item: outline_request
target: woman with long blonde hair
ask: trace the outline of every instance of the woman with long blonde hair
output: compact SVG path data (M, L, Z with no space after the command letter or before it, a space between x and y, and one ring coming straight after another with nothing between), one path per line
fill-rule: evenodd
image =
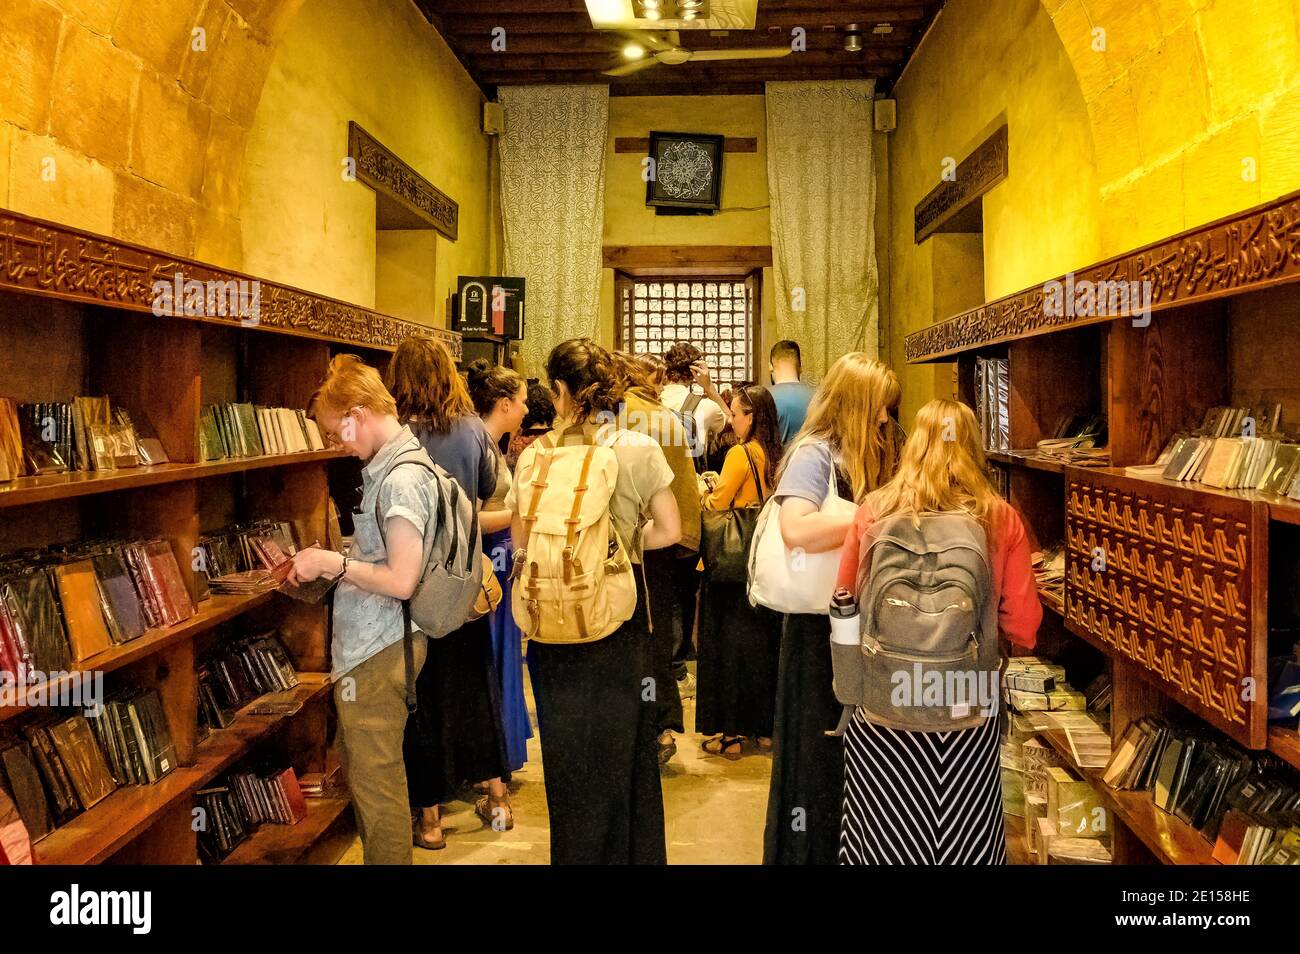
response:
M845 733L844 806L838 855L844 864L1006 864L996 717L987 717L975 727L929 732L893 728L887 717L858 708ZM933 400L920 408L894 477L860 506L842 549L837 585L857 595L871 573L865 566L874 528L889 517L908 517L919 527L925 516L960 514L977 521L984 540L992 592L977 594L981 606L996 605L999 634L1021 649L1032 650L1042 615L1031 564L1030 547L1021 518L995 491L988 478L976 418L968 406L952 400Z
M815 554L839 549L852 522L851 517L821 511L831 493L859 503L891 477L898 457L899 429L893 417L902 394L896 374L886 366L861 351L839 357L816 390L803 425L786 450L775 480L781 533L788 550ZM841 710L833 692L828 615L792 614L785 616L781 640L774 733L775 752L769 797L764 850L764 864L835 864L837 854L843 780L843 748L840 740L824 734L835 727Z

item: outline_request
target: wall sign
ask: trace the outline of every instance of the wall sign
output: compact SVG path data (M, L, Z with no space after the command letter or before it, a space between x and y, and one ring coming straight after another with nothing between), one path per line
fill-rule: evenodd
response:
M659 132L651 132L649 139L649 157L653 162L653 175L647 182L646 206L662 208L717 211L720 207L724 137L719 135Z

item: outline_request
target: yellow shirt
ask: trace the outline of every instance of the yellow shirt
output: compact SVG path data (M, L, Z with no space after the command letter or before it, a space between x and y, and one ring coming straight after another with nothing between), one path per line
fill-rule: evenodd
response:
M732 447L725 457L723 467L712 493L708 494L703 501L704 508L710 510L721 510L757 505L760 501L746 453L747 448L761 480L764 499L769 493L766 471L766 458L762 446L753 440L745 444Z

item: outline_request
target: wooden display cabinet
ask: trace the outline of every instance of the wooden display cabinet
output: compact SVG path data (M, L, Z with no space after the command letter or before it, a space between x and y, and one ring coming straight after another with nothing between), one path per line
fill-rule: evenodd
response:
M198 426L201 405L229 400L304 409L335 353L354 352L381 368L402 336L417 332L442 337L459 356L459 337L270 282L262 282L261 317L250 324L229 317L156 316L151 312L150 279L180 272L203 281L251 278L0 210L0 394L25 403L104 394L158 434L171 463L104 473L79 473L22 478L0 484L0 553L100 537L167 537L194 596L199 594L190 554L202 533L262 517L293 521L324 542L331 484L359 483L358 465L337 450L206 462L199 460ZM333 721L329 679L329 608L270 594L251 596L214 596L198 604L195 617L102 652L80 665L83 670L105 672L105 690L128 684L158 688L176 746L179 766L155 785L123 787L34 845L38 864L125 863L194 864L199 858L191 820L195 794L256 750L304 772L325 768ZM240 711L233 725L199 741L196 659L224 638L279 629L302 683L282 697L303 703L292 715L262 716ZM328 859L340 853L352 810L345 798L310 800L309 818L295 826L262 826L226 862L257 863ZM23 708L0 708L0 732L41 714Z
M1270 752L1300 769L1300 736L1267 724L1267 663L1300 634L1300 604L1290 596L1300 582L1300 503L1275 495L1125 475L1124 467L1152 462L1174 433L1197 426L1209 407L1281 402L1293 436L1300 418L1300 192L1076 271L1077 280L1150 282L1152 313L1062 318L1044 307L1044 285L980 306L907 336L905 351L911 363L957 361L958 395L972 405L975 356L1007 358L1012 453L989 454L991 465L1006 470L1011 503L1022 513L1034 548L1067 542L1066 605L1048 607L1039 641L1043 654L1099 655L1113 677L1112 734L1116 743L1133 720L1166 710L1196 717L1245 748ZM1180 820L1155 808L1148 793L1116 792L1101 784L1098 773L1087 770L1119 823L1114 840L1115 862L1211 863L1211 844ZM1099 468L1066 466L1039 458L1032 449L1066 414L1095 409L1107 414L1111 466ZM1106 555L1105 572L1091 569L1097 550Z

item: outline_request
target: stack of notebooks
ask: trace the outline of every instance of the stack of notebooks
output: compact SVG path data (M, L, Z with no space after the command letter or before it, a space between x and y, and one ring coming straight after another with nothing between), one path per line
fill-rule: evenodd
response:
M232 723L236 712L262 695L288 690L300 684L298 675L277 633L265 633L225 645L202 661L198 667L199 721L210 729L224 729Z
M1004 453L1010 451L1009 419L1009 367L1007 359L977 357L974 370L975 379L976 415L980 425L984 450Z
M1225 863L1300 863L1300 855L1282 843L1300 834L1300 789L1275 758L1266 754L1252 756L1230 744L1209 736L1205 730L1179 727L1159 717L1147 717L1131 724L1103 774L1103 781L1116 789L1150 791L1155 805L1198 830L1204 838L1215 843L1214 858ZM1250 850L1243 851L1243 837L1251 832ZM1271 857L1278 850L1284 851L1280 857Z
M1081 711L1086 709L1086 697L1067 682L1065 668L1048 660L1027 656L1010 658L1003 675L1003 682L1006 701L1012 710L1021 713L1068 710Z
M205 863L216 864L225 858L249 837L249 832L243 822L236 796L228 786L218 785L200 790L196 794L197 817L203 821L197 832L199 853Z
M253 829L260 824L295 825L307 817L308 807L295 771L291 768L257 772L246 770L232 772L222 781L195 794L203 823L198 831L200 852L206 863L216 863L227 857L251 835Z
M1065 594L1065 555L1064 544L1057 544L1032 555L1032 565L1039 593L1046 597L1059 609L1063 611Z
M93 807L121 786L153 784L176 768L175 750L160 697L155 689L131 689L108 700L98 716L91 718L81 715L48 719L25 726L21 738L15 734L0 743L0 782L11 795L33 841L37 841L78 814Z
M140 433L125 409L113 406L107 397L78 397L69 402L17 403L11 399L0 398L0 480L72 472L105 472L167 462L168 458L157 438Z
M1208 411L1201 426L1191 432L1175 435L1152 464L1127 467L1125 471L1129 476L1199 482L1215 488L1257 490L1274 494L1300 496L1297 476L1300 472L1300 445L1287 441L1277 429L1281 413L1279 404L1257 411L1262 417L1256 418L1249 408L1215 407ZM1243 429L1243 421L1256 421L1257 432L1248 427Z
M83 662L112 647L140 637L147 629L171 626L192 617L196 611L170 543L162 538L128 543L113 541L79 544L74 547L19 555L0 565L0 668L16 681L28 684L41 680L40 674L68 669L70 664Z
M213 460L325 450L324 441L317 425L301 410L255 406L250 403L209 404L202 408L200 419L200 451L203 460Z
M1109 464L1108 435L1105 415L1083 413L1063 419L1053 433L1053 437L1037 442L1035 452L1038 456L1076 466L1105 466Z
M320 603L333 587L334 581L328 577L296 586L286 583L292 556L298 552L294 527L288 522L262 521L251 525L228 529L204 536L199 543L201 590L224 595L253 595L274 590L304 602Z
M40 681L43 674L67 671L72 665L71 652L51 567L11 563L0 568L0 686L7 684L30 685Z

